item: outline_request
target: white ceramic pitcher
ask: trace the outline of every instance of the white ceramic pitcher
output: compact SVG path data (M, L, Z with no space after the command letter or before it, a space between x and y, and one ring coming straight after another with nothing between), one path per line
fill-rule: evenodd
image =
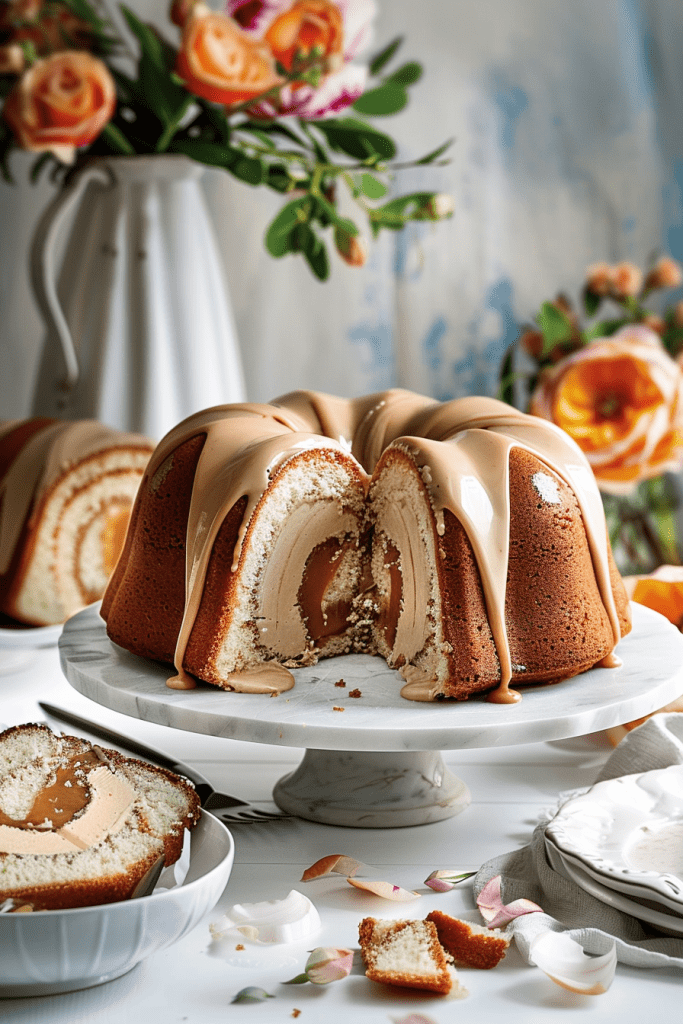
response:
M47 328L32 414L72 419L95 418L120 429L139 431L157 440L183 418L203 407L244 400L244 385L235 329L215 238L199 182L205 167L181 155L99 158L86 165L48 207L37 228L31 254L32 285ZM62 227L75 212L59 274L56 270Z

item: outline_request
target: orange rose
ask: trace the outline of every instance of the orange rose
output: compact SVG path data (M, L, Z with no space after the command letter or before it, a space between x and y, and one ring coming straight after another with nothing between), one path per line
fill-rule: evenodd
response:
M327 61L328 67L341 66L343 59L343 36L344 24L342 15L337 5L329 0L296 0L292 7L276 18L269 27L265 37L276 60L290 71L296 59L306 61L313 56Z
M73 162L76 147L86 145L96 138L111 118L116 104L115 84L109 71L103 62L87 53L78 51L65 51L36 62L26 71L7 97L4 109L4 116L23 149L35 151L51 151L64 162Z
M629 598L662 614L680 629L683 624L683 566L664 565L647 575L623 577L623 581ZM615 747L626 734L652 716L648 715L644 717L607 730L607 736ZM683 697L679 697L654 713L683 712Z
M202 13L189 19L184 28L176 69L190 91L206 99L229 106L256 97L279 83L275 73L273 59L267 46L262 42L250 39L230 17L218 13Z
M601 489L607 493L626 494L639 482L679 468L683 459L683 371L665 351L657 335L643 326L628 326L609 338L598 339L571 355L543 374L529 405L532 413L552 421L569 433L586 455Z

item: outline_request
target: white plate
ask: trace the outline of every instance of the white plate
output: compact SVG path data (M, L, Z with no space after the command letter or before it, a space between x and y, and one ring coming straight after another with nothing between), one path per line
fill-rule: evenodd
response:
M42 648L56 645L62 632L63 623L45 626L23 626L19 625L16 627L0 626L0 648Z
M191 836L189 869L183 884L142 898L99 906L28 913L0 914L0 998L20 996L39 996L88 988L121 976L150 955L166 948L184 936L216 905L228 881L234 857L234 844L230 832L212 814L204 813Z
M601 874L586 863L563 852L554 846L550 838L546 835L545 842L549 860L555 869L563 873L558 864L558 859L562 862L562 866L567 865L587 875L600 885L612 890L630 897L636 901L651 906L653 910L659 909L666 913L670 912L683 919L683 909L680 902L669 898L657 892L651 887L629 883L621 879Z
M683 765L674 765L667 768L626 776L596 784L588 792L564 803L547 827L547 837L561 852L573 858L608 886L617 882L639 887L642 898L661 902L665 898L669 907L675 906L683 914Z
M637 919L653 925L659 929L675 936L683 936L683 917L650 908L615 891L597 881L587 873L562 857L561 866L559 862L553 865L564 877L578 885L587 892L602 902Z

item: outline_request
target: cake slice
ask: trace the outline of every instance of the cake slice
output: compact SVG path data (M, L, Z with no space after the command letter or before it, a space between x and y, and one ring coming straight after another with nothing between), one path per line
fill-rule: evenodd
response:
M374 981L396 986L422 989L448 995L455 987L455 994L462 996L468 994L459 981L450 959L440 944L436 927L431 921L409 920L400 921L364 918L359 927L359 939L367 977Z
M79 738L54 734L46 725L29 724L12 727L0 733L0 902L9 899L30 905L34 910L59 909L115 902L129 898L145 875L162 857L165 865L173 864L182 852L185 830L195 826L200 816L200 800L190 783L167 770L101 748Z
M457 966L485 969L494 968L505 955L510 944L511 938L500 929L490 929L480 925L455 918L436 909L427 916L426 921L433 923L436 927L439 941L444 950L450 955Z
M120 432L95 421L63 421L37 418L29 420L0 422L0 613L21 623L40 626L60 623L84 606L100 599L122 548L131 508L145 467L155 446L144 436Z

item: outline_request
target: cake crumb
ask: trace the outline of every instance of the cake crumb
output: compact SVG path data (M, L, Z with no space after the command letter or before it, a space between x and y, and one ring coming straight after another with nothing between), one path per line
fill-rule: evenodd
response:
M334 683L335 687L345 688L346 684L344 679L339 679L335 684Z
M344 711L345 709L344 707L338 706L333 706L333 711Z
M235 946L235 951L244 951L245 947L243 944L239 943Z
M301 1014L302 1011L298 1008L294 1008L291 1015L294 1018L298 1018Z
M350 691L348 696L352 698L358 698L362 697L362 692L358 689L353 689L355 690Z

